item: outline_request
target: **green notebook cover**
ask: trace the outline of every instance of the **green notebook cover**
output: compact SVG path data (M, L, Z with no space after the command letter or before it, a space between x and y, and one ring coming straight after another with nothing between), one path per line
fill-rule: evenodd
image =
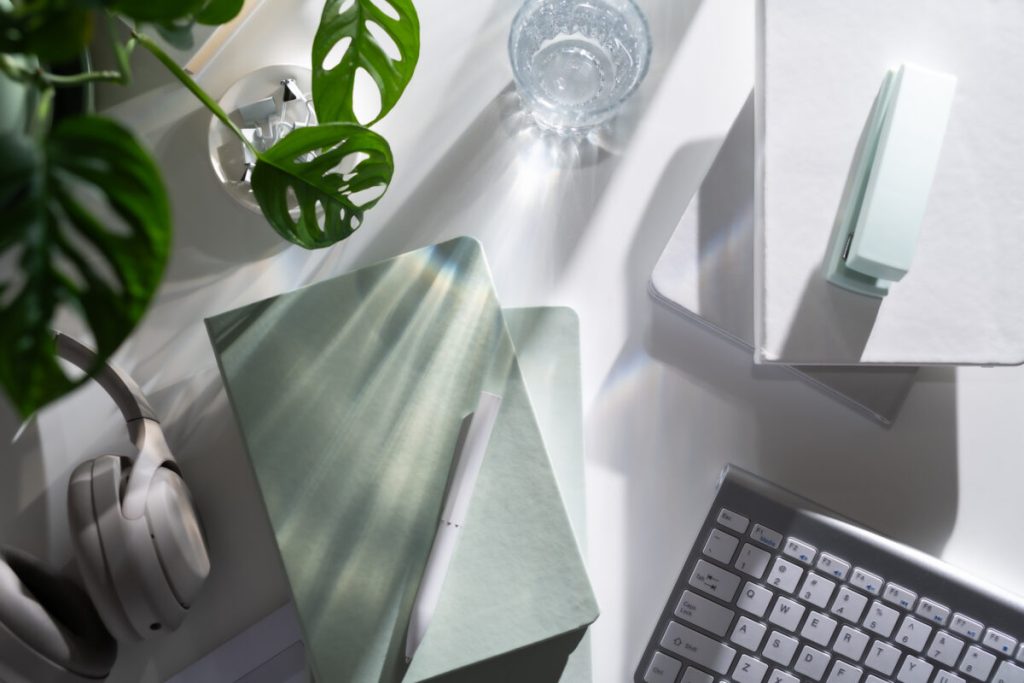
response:
M574 310L564 307L504 308L505 318L553 469L578 541L585 555L587 547L579 320ZM589 632L570 656L558 683L590 683L592 664ZM529 655L523 655L526 662L532 661Z
M537 666L562 662L597 615L597 607L478 242L462 237L209 319L207 325L284 560L318 681L421 681L458 671L442 680L464 680L473 665L517 652L535 657L533 681L549 679ZM464 530L430 628L408 669L402 660L410 606L434 535L458 428L483 389L504 397Z

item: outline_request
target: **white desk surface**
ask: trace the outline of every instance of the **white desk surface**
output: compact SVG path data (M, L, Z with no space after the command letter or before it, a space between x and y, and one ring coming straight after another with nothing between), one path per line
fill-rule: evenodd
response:
M419 70L408 93L382 127L395 149L398 169L392 188L356 236L343 246L319 254L283 247L259 218L233 205L213 183L205 152L206 116L185 96L164 94L147 113L141 102L124 110L146 134L165 167L178 227L173 256L159 299L117 358L144 386L164 421L207 527L215 569L185 628L145 644L123 646L112 682L161 681L284 602L288 595L275 549L201 322L203 317L447 237L469 233L484 242L504 306L570 305L581 318L591 572L603 613L593 629L595 682L628 680L711 500L716 474L728 461L740 464L912 545L928 550L1009 589L1024 594L1024 545L1014 542L1024 511L1024 369L925 369L894 427L883 429L776 368L753 368L750 357L716 336L661 309L646 293L651 270L753 82L754 0L647 0L656 42L653 69L619 138L606 150L558 148L522 130L516 117L504 44L515 1L487 0L462 3L420 0L424 43ZM0 537L61 565L69 561L64 488L70 471L84 456L123 449L123 427L96 387L88 387L44 412L13 447L6 446L17 425L9 410L0 411ZM218 93L247 70L278 61L302 61L321 3L303 0L294 20L276 22L274 41L247 36L211 72L205 85Z

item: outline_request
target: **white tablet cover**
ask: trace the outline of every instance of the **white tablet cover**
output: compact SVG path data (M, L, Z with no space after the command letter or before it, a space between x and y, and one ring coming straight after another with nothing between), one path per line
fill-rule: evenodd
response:
M1024 361L1024 139L1024 92L1019 83L1024 70L1024 3L991 0L759 0L757 101L760 196L756 211L756 346L759 361L793 364L1018 364ZM857 144L887 68L907 61L956 75L959 84L917 248L909 273L884 300L857 295L828 284L821 275L821 266Z

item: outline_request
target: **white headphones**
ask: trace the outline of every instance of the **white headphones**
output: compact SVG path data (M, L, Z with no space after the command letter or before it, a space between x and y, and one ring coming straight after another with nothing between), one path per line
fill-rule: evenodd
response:
M69 481L68 512L73 548L86 590L52 572L27 555L14 549L0 549L0 683L86 682L106 678L114 664L117 640L140 640L178 627L199 593L211 568L204 536L189 493L155 415L138 386L127 376L109 365L103 365L94 377L119 406L136 450L134 458L106 454L77 466ZM68 336L56 334L57 355L85 370L92 370L98 362L95 353Z

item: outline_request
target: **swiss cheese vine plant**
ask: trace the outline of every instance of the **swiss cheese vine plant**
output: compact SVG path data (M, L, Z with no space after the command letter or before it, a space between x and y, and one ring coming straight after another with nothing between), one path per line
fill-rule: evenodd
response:
M150 26L176 47L189 44L194 24L218 25L228 22L241 11L244 0L0 0L0 104L3 110L20 109L14 125L0 125L0 384L20 413L26 416L85 381L68 378L57 363L51 327L59 311L77 313L92 332L100 361L106 361L138 323L158 287L168 256L173 225L168 198L157 164L128 129L92 112L54 116L54 92L102 81L129 85L131 52L140 47L154 56L248 147L253 148L218 104L151 38ZM265 151L252 150L257 160L251 187L267 221L284 239L309 249L327 247L350 236L390 183L395 166L387 141L368 127L392 110L411 78L419 56L419 22L412 0L326 0L312 47L312 96L319 124L294 131ZM118 68L104 71L56 69L72 59L84 64L97 24L105 21ZM353 104L358 72L368 74L380 93L380 108L371 121L358 121ZM342 160L359 159L355 166L341 167ZM297 201L298 211L289 211L289 196Z

